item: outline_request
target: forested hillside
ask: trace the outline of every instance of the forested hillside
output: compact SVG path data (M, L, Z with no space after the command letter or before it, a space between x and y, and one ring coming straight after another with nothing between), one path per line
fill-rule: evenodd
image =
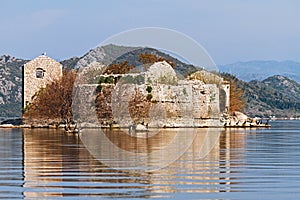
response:
M234 76L229 74L222 74L223 77L234 82L243 92L243 96L245 103L245 108L244 112L251 116L261 116L268 117L274 115L277 117L294 117L300 115L300 84L295 81L283 76L276 75L268 78L262 81L258 81L256 80L248 82L243 81L238 79Z

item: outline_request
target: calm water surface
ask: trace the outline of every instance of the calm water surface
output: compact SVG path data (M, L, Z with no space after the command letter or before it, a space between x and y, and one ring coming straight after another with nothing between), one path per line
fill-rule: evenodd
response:
M79 137L56 130L30 129L0 129L0 198L6 199L10 198L23 199L51 199L68 198L72 199L127 198L160 198L193 199L300 199L300 121L274 121L271 129L237 129L215 130L220 132L220 136L216 146L203 158L198 157L201 141L201 134L182 155L162 168L154 171L149 171L114 168L107 164L106 160L99 158L107 153L110 149L102 149L96 157L85 145ZM161 137L156 137L152 141L121 138L120 133L113 132L107 132L106 135L121 148L128 151L150 152L154 149L172 140L172 130ZM169 156L161 155L162 160L153 158L153 165L158 165L172 155L172 149L168 151ZM118 155L113 162L118 162ZM173 147L175 152L177 147Z

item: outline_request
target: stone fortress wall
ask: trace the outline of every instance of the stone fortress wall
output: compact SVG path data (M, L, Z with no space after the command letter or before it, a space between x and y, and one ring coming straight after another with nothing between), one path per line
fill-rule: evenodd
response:
M221 118L223 114L227 112L229 108L229 92L230 88L229 83L224 81L221 85L213 84L206 84L202 81L198 80L178 80L175 72L171 66L165 62L159 62L153 64L146 72L138 74L127 74L123 75L117 74L102 75L105 77L111 76L119 79L115 86L111 104L114 118L118 125L122 127L127 127L132 125L133 121L128 110L129 103L136 90L140 91L144 96L148 96L147 87L152 86L151 99L152 105L150 109L150 115L152 115L150 120L145 119L145 122L151 127L189 127L222 126ZM96 84L79 84L77 87L77 98L81 108L77 110L75 115L78 114L78 119L84 124L96 124L101 125L97 119L94 105L95 103L95 91L98 85ZM141 75L143 76L144 82L137 84L127 82L128 76L135 77Z

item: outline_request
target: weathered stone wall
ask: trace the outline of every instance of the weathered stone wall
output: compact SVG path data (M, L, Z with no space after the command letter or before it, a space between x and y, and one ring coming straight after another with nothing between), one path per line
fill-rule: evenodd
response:
M144 119L145 123L149 123L149 127L187 127L220 126L220 116L221 116L219 100L219 89L217 85L211 84L205 84L200 81L180 81L178 85L172 85L158 84L152 87L151 95L152 95L150 112L149 115L150 119ZM122 127L130 126L134 123L129 114L129 102L137 89L146 97L148 93L146 89L148 85L146 84L137 85L133 84L117 84L114 90L112 98L112 109L114 120ZM77 87L76 97L74 102L74 108L76 108L76 120L79 120L83 123L102 125L97 121L95 102L96 96L95 92L98 85L85 84Z
M32 102L33 98L41 88L43 88L49 83L50 83L55 80L60 78L62 75L62 65L58 62L44 55L42 55L27 63L23 66L23 108L27 105ZM38 78L37 75L37 69L41 69L43 72L42 77Z
M177 84L178 80L176 73L170 65L165 61L161 61L163 62L157 62L151 65L147 72L145 74L145 82L152 85L161 84L169 84L167 85Z
M98 121L95 104L96 96L96 91L98 84L80 84L75 87L74 90L72 106L73 116L75 120L79 123L85 123L96 124L99 122Z
M147 124L151 127L192 127L215 126L220 126L221 122L221 115L225 112L229 105L229 84L223 85L220 77L214 76L214 78L218 78L219 82L210 84L206 84L202 81L197 79L183 80L178 80L177 76L173 68L166 62L157 62L150 66L147 71L136 75L132 74L129 76L135 76L139 75L144 77L144 81L137 83L126 81L126 75L119 74L114 76L122 77L119 81L114 83L114 89L112 93L111 104L111 109L114 121L121 127L128 127L135 123L140 123ZM76 112L80 121L88 123L94 123L101 125L98 121L95 112L95 102L96 96L95 91L98 85L84 84L78 85L78 92L75 99L77 99L74 107L78 108ZM136 97L135 106L130 107L130 103ZM142 96L138 97L137 92ZM144 111L148 111L148 116ZM139 116L143 116L141 120ZM132 113L137 114L132 116ZM137 120L132 118L139 118Z

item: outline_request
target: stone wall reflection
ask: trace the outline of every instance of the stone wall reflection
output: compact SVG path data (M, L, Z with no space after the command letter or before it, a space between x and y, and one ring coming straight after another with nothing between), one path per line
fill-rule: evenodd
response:
M245 134L227 129L193 129L194 135L195 136L193 142L179 158L162 168L148 172L144 172L143 170L117 169L112 168L100 159L92 155L77 136L71 134L67 134L62 131L46 129L24 129L24 143L23 147L24 153L24 197L29 198L75 196L100 196L123 197L129 198L134 197L164 197L174 192L212 193L233 191L236 183L233 177L235 172L232 169L239 164L232 161L240 159L244 146ZM126 151L147 153L151 153L161 146L165 146L171 142L174 137L174 132L169 130L158 136L151 139L129 137L118 131L111 131L107 130L105 134L110 141ZM203 145L203 141L207 140L207 134L221 135L212 149L207 146ZM172 154L172 149L166 154L162 154L160 159L150 157L149 162L153 165L159 164L157 162ZM103 157L105 153L109 153L110 149L99 154Z
M76 170L79 166L75 166L79 157L79 150L77 147L78 140L71 135L66 135L63 131L48 129L23 129L24 139L24 188L24 196L29 199L34 198L38 198L52 196L58 197L63 195L63 185L65 174L65 170L69 168L73 168Z

